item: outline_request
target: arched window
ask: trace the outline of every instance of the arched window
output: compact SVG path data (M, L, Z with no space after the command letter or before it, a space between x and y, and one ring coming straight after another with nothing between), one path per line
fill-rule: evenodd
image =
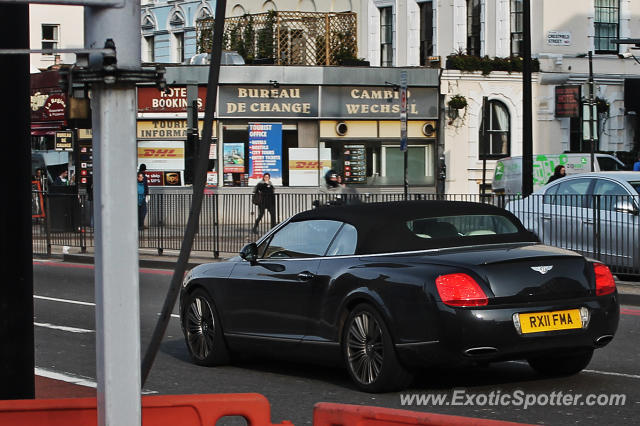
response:
M467 55L480 56L481 44L481 23L480 18L481 4L481 0L467 0Z
M486 126L486 137L483 141L482 126L481 124L479 138L480 142L479 147L479 155L480 159L492 159L505 157L510 155L510 115L508 110L504 103L496 100L490 100L488 103L488 114Z

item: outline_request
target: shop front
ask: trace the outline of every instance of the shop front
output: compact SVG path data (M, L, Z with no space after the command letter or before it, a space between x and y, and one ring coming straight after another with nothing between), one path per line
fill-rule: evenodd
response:
M210 155L208 184L219 188L255 186L265 173L269 173L275 185L286 188L317 188L324 183L324 174L331 169L340 174L347 185L366 187L369 193L401 188L404 180L404 153L400 149L400 92L384 82L396 78L397 70L383 70L336 68L322 68L317 80L304 73L318 73L318 68L242 66L222 68L214 128L214 139ZM145 162L148 171L184 175L184 170L189 167L187 114L185 109L191 103L180 98L186 94L186 84L173 87L174 99L152 87L139 88L138 139L138 162ZM437 72L409 69L409 86L407 95L408 177L410 186L434 191L436 171L439 103ZM197 81L202 72L195 67L182 67L177 75L186 80ZM206 87L199 82L197 103L202 117ZM172 79L172 68L168 68L168 79L180 84L180 78ZM185 186L184 178L174 186ZM152 97L142 91L156 91ZM168 186L166 178L158 184ZM277 73L278 80L268 78ZM269 84L254 84L266 80Z

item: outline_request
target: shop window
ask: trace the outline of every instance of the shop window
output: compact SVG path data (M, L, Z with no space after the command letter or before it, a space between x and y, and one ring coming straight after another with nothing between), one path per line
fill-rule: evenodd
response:
M433 1L427 1L419 3L420 17L420 65L428 65L428 58L433 55L434 51L433 40Z
M510 16L511 36L511 56L522 56L523 32L523 0L511 0Z
M594 43L596 53L611 53L616 54L618 50L616 45L611 40L619 38L619 0L595 0L595 15L594 19L595 33Z
M42 24L41 29L41 34L42 38L41 43L42 49L57 49L59 41L59 25L51 24Z
M479 157L482 158L492 159L505 157L510 155L510 116L507 108L501 101L491 100L488 107L489 112L486 125L486 138L483 142L482 131L481 129L479 137L480 142Z
M481 50L481 22L480 17L481 5L480 0L467 0L467 55L480 56Z
M325 141L320 143L320 159L331 158L331 168L341 175L348 185L379 186L399 186L404 184L404 153L400 150L398 141L341 141ZM435 181L434 176L434 155L433 144L416 141L409 141L408 154L408 177L410 185L433 185Z
M245 123L223 125L222 134L223 145L222 178L219 184L225 186L248 186L252 184L250 177L252 157L250 150L249 124ZM274 144L268 147L269 153L263 155L280 156L276 159L270 158L266 171L271 173L272 181L277 185L289 186L289 148L298 148L298 131L290 124L283 124L282 137L281 141L270 139L268 143Z
M393 66L393 20L392 7L387 7L379 8L380 14L380 38L381 66L389 67Z

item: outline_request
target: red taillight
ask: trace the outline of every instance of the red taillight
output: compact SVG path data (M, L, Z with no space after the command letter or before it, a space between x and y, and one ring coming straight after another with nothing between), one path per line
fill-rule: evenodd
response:
M596 295L599 296L610 294L614 292L616 288L614 279L612 274L609 268L605 265L601 263L593 263L596 285Z
M439 276L436 280L436 286L442 302L450 306L462 307L477 306L484 306L488 304L488 299L486 295L475 280L469 275L462 273L456 273Z

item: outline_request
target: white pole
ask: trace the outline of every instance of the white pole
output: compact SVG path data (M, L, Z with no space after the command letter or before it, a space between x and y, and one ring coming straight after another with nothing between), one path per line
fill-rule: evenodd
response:
M137 152L135 127L136 108L135 83L116 83L115 85L97 84L92 85L92 106L96 251L95 262L97 397L99 425L141 425L140 376L140 337L136 169ZM117 53L117 67L140 68L140 1L126 0L123 8L85 8L85 47L90 48L103 48L107 39L113 39ZM94 55L89 62L94 63L102 59Z

